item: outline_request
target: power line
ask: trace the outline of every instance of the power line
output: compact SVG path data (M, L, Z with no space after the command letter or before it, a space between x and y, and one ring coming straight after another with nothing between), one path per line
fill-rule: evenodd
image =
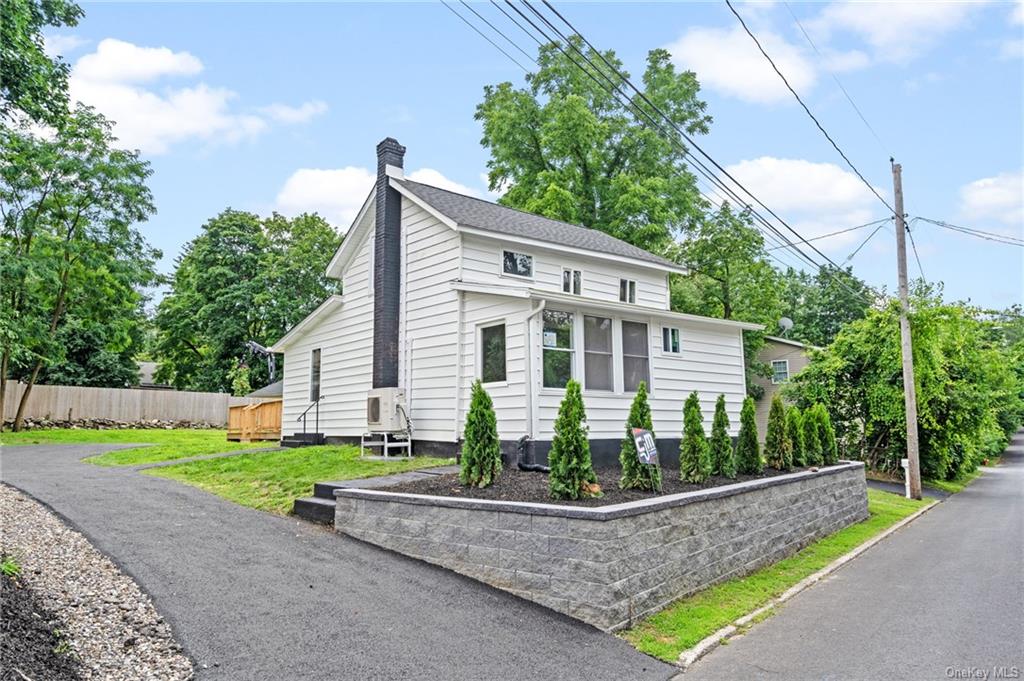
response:
M805 39L822 61L822 64L829 72L835 82L860 119L875 138L883 152L885 151L885 145L878 134L854 101L833 70L829 68L825 63L825 58L811 38L800 21L796 16L788 2L783 2L784 5Z
M1020 246L1024 247L1024 240L1018 238L956 225L944 221L931 219L919 216L917 219L957 232L987 240L1008 245Z
M852 261L852 260L857 254L875 235L879 231L887 225L884 222L876 227L861 244L856 247L844 261L844 265Z
M522 69L526 74L530 71L474 25L467 19L458 12L444 0L440 0L443 5L471 28L510 60Z
M926 279L913 235L912 226L916 219L912 219L907 227L907 233L910 238L912 247L922 281Z
M894 215L895 211L889 204L866 179L842 150L806 105L778 67L762 46L759 40L749 28L730 0L726 0L727 5L733 14L739 21L744 30L752 40L794 97L821 132L849 166L869 189Z
M479 18L493 30L500 35L528 59L533 61L534 57L528 53L500 30L494 26L491 22L474 9L471 5L464 0L460 0L461 4L465 6L471 12Z
M816 241L849 232L892 220L894 218L888 217L859 225L821 235L807 239L807 241ZM782 247L774 247L778 249Z

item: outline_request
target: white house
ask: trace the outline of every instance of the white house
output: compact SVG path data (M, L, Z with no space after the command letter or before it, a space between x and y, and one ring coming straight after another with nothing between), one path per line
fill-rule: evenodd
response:
M569 378L581 381L595 461L615 461L635 389L641 380L648 383L655 431L668 464L681 436L683 402L691 391L698 390L708 430L717 396L725 394L734 436L746 391L741 332L759 325L670 312L669 275L685 271L678 265L598 231L541 217L406 179L402 170L405 148L389 137L378 144L378 178L326 273L342 281L342 296L332 296L271 348L284 354L283 431L301 430L300 415L321 395L318 408L307 413L306 426L311 431L318 410L318 431L329 441L356 442L367 429L368 392L375 388L402 388L416 453L454 453L458 448L472 383L479 377L493 399L504 451L510 454L525 435L539 458L546 456L557 411Z

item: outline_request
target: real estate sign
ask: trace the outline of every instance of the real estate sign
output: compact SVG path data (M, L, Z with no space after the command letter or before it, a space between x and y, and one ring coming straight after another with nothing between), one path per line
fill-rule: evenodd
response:
M637 451L638 458L641 463L650 465L658 463L658 454L654 435L649 430L637 428L633 428L632 430Z

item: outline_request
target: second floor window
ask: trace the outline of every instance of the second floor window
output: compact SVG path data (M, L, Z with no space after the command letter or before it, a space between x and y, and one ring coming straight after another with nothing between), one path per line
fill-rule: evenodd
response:
M635 303L636 301L636 280L620 279L620 302Z
M582 279L582 271L565 268L562 275L562 284L563 292L577 295L581 295Z
M505 250L503 253L503 273L509 275L532 278L533 274L533 259L531 255Z

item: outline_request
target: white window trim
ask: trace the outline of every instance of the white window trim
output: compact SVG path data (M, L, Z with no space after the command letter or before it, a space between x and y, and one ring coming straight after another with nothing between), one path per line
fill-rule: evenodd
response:
M789 359L773 359L770 364L772 369L772 374L771 381L773 385L780 385L785 383L789 381L790 374ZM781 381L777 381L775 377L775 371L774 366L776 362L781 362L785 363L786 367L786 379Z
M572 348L546 348L543 343L544 323L543 319L544 313L540 313L540 334L538 341L540 352L540 394L565 394L566 388L544 386L544 353L546 349L554 351L571 353L572 357L571 367L572 369L570 379L575 380L583 384L581 371L582 363L580 350L583 340L581 324L582 324L582 313L578 310L569 310L546 307L544 312L548 311L568 313L572 315Z
M562 274L562 278L559 282L559 289L564 293L571 295L583 296L585 273L581 267L575 266L564 266L561 268ZM580 274L580 292L576 293L572 291L572 273L579 272ZM566 271L570 272L570 291L564 291L564 275Z
M310 348L309 355L309 370L307 386L307 395L309 398L309 402L313 402L322 395L323 379L323 354L322 347ZM313 398L313 356L319 351L320 365L317 372L318 374L317 398Z
M508 324L506 318L497 318L476 323L474 357L475 355L475 378L481 380L481 384L486 387L504 387L508 385ZM482 333L484 329L490 328L499 325L505 325L505 350L506 354L505 363L505 380L501 381L483 382L482 369L483 361L482 352L483 348L482 337Z
M534 281L536 277L537 259L534 253L521 249L503 246L498 249L498 271L499 277L522 281ZM527 276L504 272L504 256L505 252L509 252L527 256L531 259L531 275Z
M683 347L682 340L683 336L681 327L677 326L663 325L661 326L662 332L660 342L661 354L662 356L675 359L682 357L683 353L682 349ZM678 333L679 346L679 350L674 352L670 350L665 350L664 345L664 331L669 330L671 340L671 331L674 330Z
M582 360L580 376L581 388L584 394L604 395L605 396L617 394L618 381L616 375L616 345L615 341L616 323L614 316L603 313L592 313L576 312L580 320L581 332L581 352ZM607 319L611 322L610 334L611 346L609 353L612 361L611 370L611 389L590 388L586 383L586 357L584 316ZM597 352L593 354L606 354Z
M627 322L646 325L647 331L647 347L648 375L646 383L648 395L653 395L654 389L652 338L652 330L653 326L650 319L640 319L623 317L619 319L619 333L620 345L618 355L618 362L620 370L620 382L618 385L621 395L631 396L635 395L636 391L628 391L625 389L624 376L624 350L621 344L622 335L621 322Z
M627 304L636 304L637 296L637 280L624 277L619 277L619 294L618 301ZM627 282L626 300L621 299L621 289L623 281ZM629 295L630 289L632 287L633 299L629 301Z

